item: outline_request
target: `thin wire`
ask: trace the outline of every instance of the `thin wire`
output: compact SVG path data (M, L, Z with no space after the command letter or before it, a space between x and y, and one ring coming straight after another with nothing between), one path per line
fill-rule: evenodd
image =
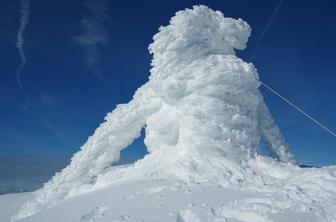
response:
M336 133L335 133L329 129L324 125L318 121L314 118L312 117L301 109L295 105L287 99L279 94L279 93L274 90L269 86L263 82L259 80L262 85L276 95L282 99L297 110L310 119L314 122L319 126L328 132L332 135L336 137Z

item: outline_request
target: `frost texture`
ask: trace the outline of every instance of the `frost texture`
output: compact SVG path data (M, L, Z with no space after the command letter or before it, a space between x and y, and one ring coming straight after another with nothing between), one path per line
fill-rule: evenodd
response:
M211 183L240 188L266 190L270 193L270 200L282 205L277 208L295 207L298 203L313 204L331 219L335 214L335 210L332 206L335 202L335 169L301 169L297 167L278 128L270 114L259 90L258 74L254 66L235 56L235 49L244 50L251 31L248 24L241 19L226 18L221 12L212 10L205 6L194 6L193 8L177 12L168 25L160 28L148 50L153 56L151 74L148 82L138 89L130 103L120 105L106 116L105 120L72 159L71 164L58 174L41 189L35 192L31 200L27 202L13 219L17 220L54 205L67 198L90 191L124 180L135 180L141 178L158 178L179 180L189 183ZM135 138L139 137L142 128L146 129L145 143L150 153L133 165L125 167L112 167L111 165L119 160L121 150L127 147ZM265 141L271 153L277 160L260 158L259 147L261 139ZM326 182L327 187L322 195L316 191Z

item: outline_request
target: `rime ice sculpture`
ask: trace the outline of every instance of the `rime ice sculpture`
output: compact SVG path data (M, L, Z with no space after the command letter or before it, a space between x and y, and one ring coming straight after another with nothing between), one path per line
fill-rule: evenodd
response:
M30 215L67 197L84 192L99 184L129 176L142 175L165 177L173 177L184 180L189 179L203 181L217 177L225 177L225 167L235 165L239 166L244 162L258 155L260 139L264 140L273 156L283 162L294 163L293 157L288 151L287 146L268 110L258 89L260 85L257 72L253 65L245 62L236 56L234 49L243 50L250 35L250 26L241 19L226 18L221 12L212 10L205 6L197 6L193 8L177 12L168 26L160 27L159 32L154 37L154 42L148 47L153 56L151 74L148 82L138 89L130 103L120 105L105 118L105 122L98 127L94 134L72 159L71 164L58 174L41 189L36 192L34 198L25 204L15 219ZM117 170L110 165L119 160L121 150L127 147L135 138L139 137L142 128L146 129L145 143L150 154L129 169Z

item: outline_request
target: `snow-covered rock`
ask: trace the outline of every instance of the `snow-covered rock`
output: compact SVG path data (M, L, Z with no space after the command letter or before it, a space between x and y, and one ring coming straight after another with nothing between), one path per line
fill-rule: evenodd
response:
M303 169L297 166L278 128L270 114L259 90L260 85L256 68L235 55L235 49L241 50L245 48L250 32L249 24L240 19L226 18L221 12L213 10L205 6L194 6L193 9L188 9L177 12L168 25L160 28L149 48L153 56L151 73L148 82L139 88L129 103L120 105L106 116L105 120L72 159L70 165L56 175L40 190L36 191L12 219L17 220L32 216L22 221L40 221L31 218L47 218L48 211L58 215L70 201L77 201L78 195L90 192L91 198L96 191L101 193L106 189L119 189L121 184L149 180L173 181L193 186L220 186L228 190L257 193L255 197L227 200L224 195L220 205L205 206L189 203L192 209L182 208L176 209L176 221L224 221L228 217L232 221L271 221L274 214L284 213L288 216L290 211L311 215L322 221L336 221L336 184L335 167L316 169ZM124 167L110 166L119 160L121 151L139 137L142 128L146 129L145 141L149 154L134 164ZM90 221L94 217L101 218L109 205L102 204L82 216L79 221ZM259 145L261 139L265 141L274 159L260 156ZM128 219L126 214L120 221ZM113 194L110 200L113 206ZM175 200L178 203L182 197ZM163 203L159 208L165 208Z

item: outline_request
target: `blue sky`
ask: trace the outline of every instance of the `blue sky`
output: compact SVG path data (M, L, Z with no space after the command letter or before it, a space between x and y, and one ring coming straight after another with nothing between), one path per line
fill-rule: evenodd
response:
M197 4L204 4L221 11L228 17L240 17L249 23L253 30L247 49L236 55L255 64L263 81L330 128L336 130L336 86L335 65L336 57L336 25L335 3L331 0L311 1L298 0L294 1L284 0L266 34L258 41L260 35L280 1L263 0L163 1L107 1L109 6L106 12L106 17L101 18L104 31L96 30L93 34L104 35L105 41L97 47L100 57L95 67L100 69L101 76L97 76L93 69L89 67L84 59L87 54L86 45L75 38L89 33L81 23L82 19L88 12L82 1L76 0L31 0L30 22L24 34L24 47L27 63L21 74L21 80L31 102L27 110L21 112L27 101L16 81L16 71L20 61L16 45L16 36L19 25L19 1L7 0L0 0L0 155L68 155L77 151L87 138L103 120L106 113L112 111L117 104L128 102L137 88L147 81L149 74L150 58L147 48L159 26L167 24L176 11ZM308 164L319 165L336 164L336 138L328 134L302 115L265 89L261 89L267 103L298 161ZM124 152L127 159L139 158L145 151L142 138ZM258 47L251 61L251 52L257 43Z

